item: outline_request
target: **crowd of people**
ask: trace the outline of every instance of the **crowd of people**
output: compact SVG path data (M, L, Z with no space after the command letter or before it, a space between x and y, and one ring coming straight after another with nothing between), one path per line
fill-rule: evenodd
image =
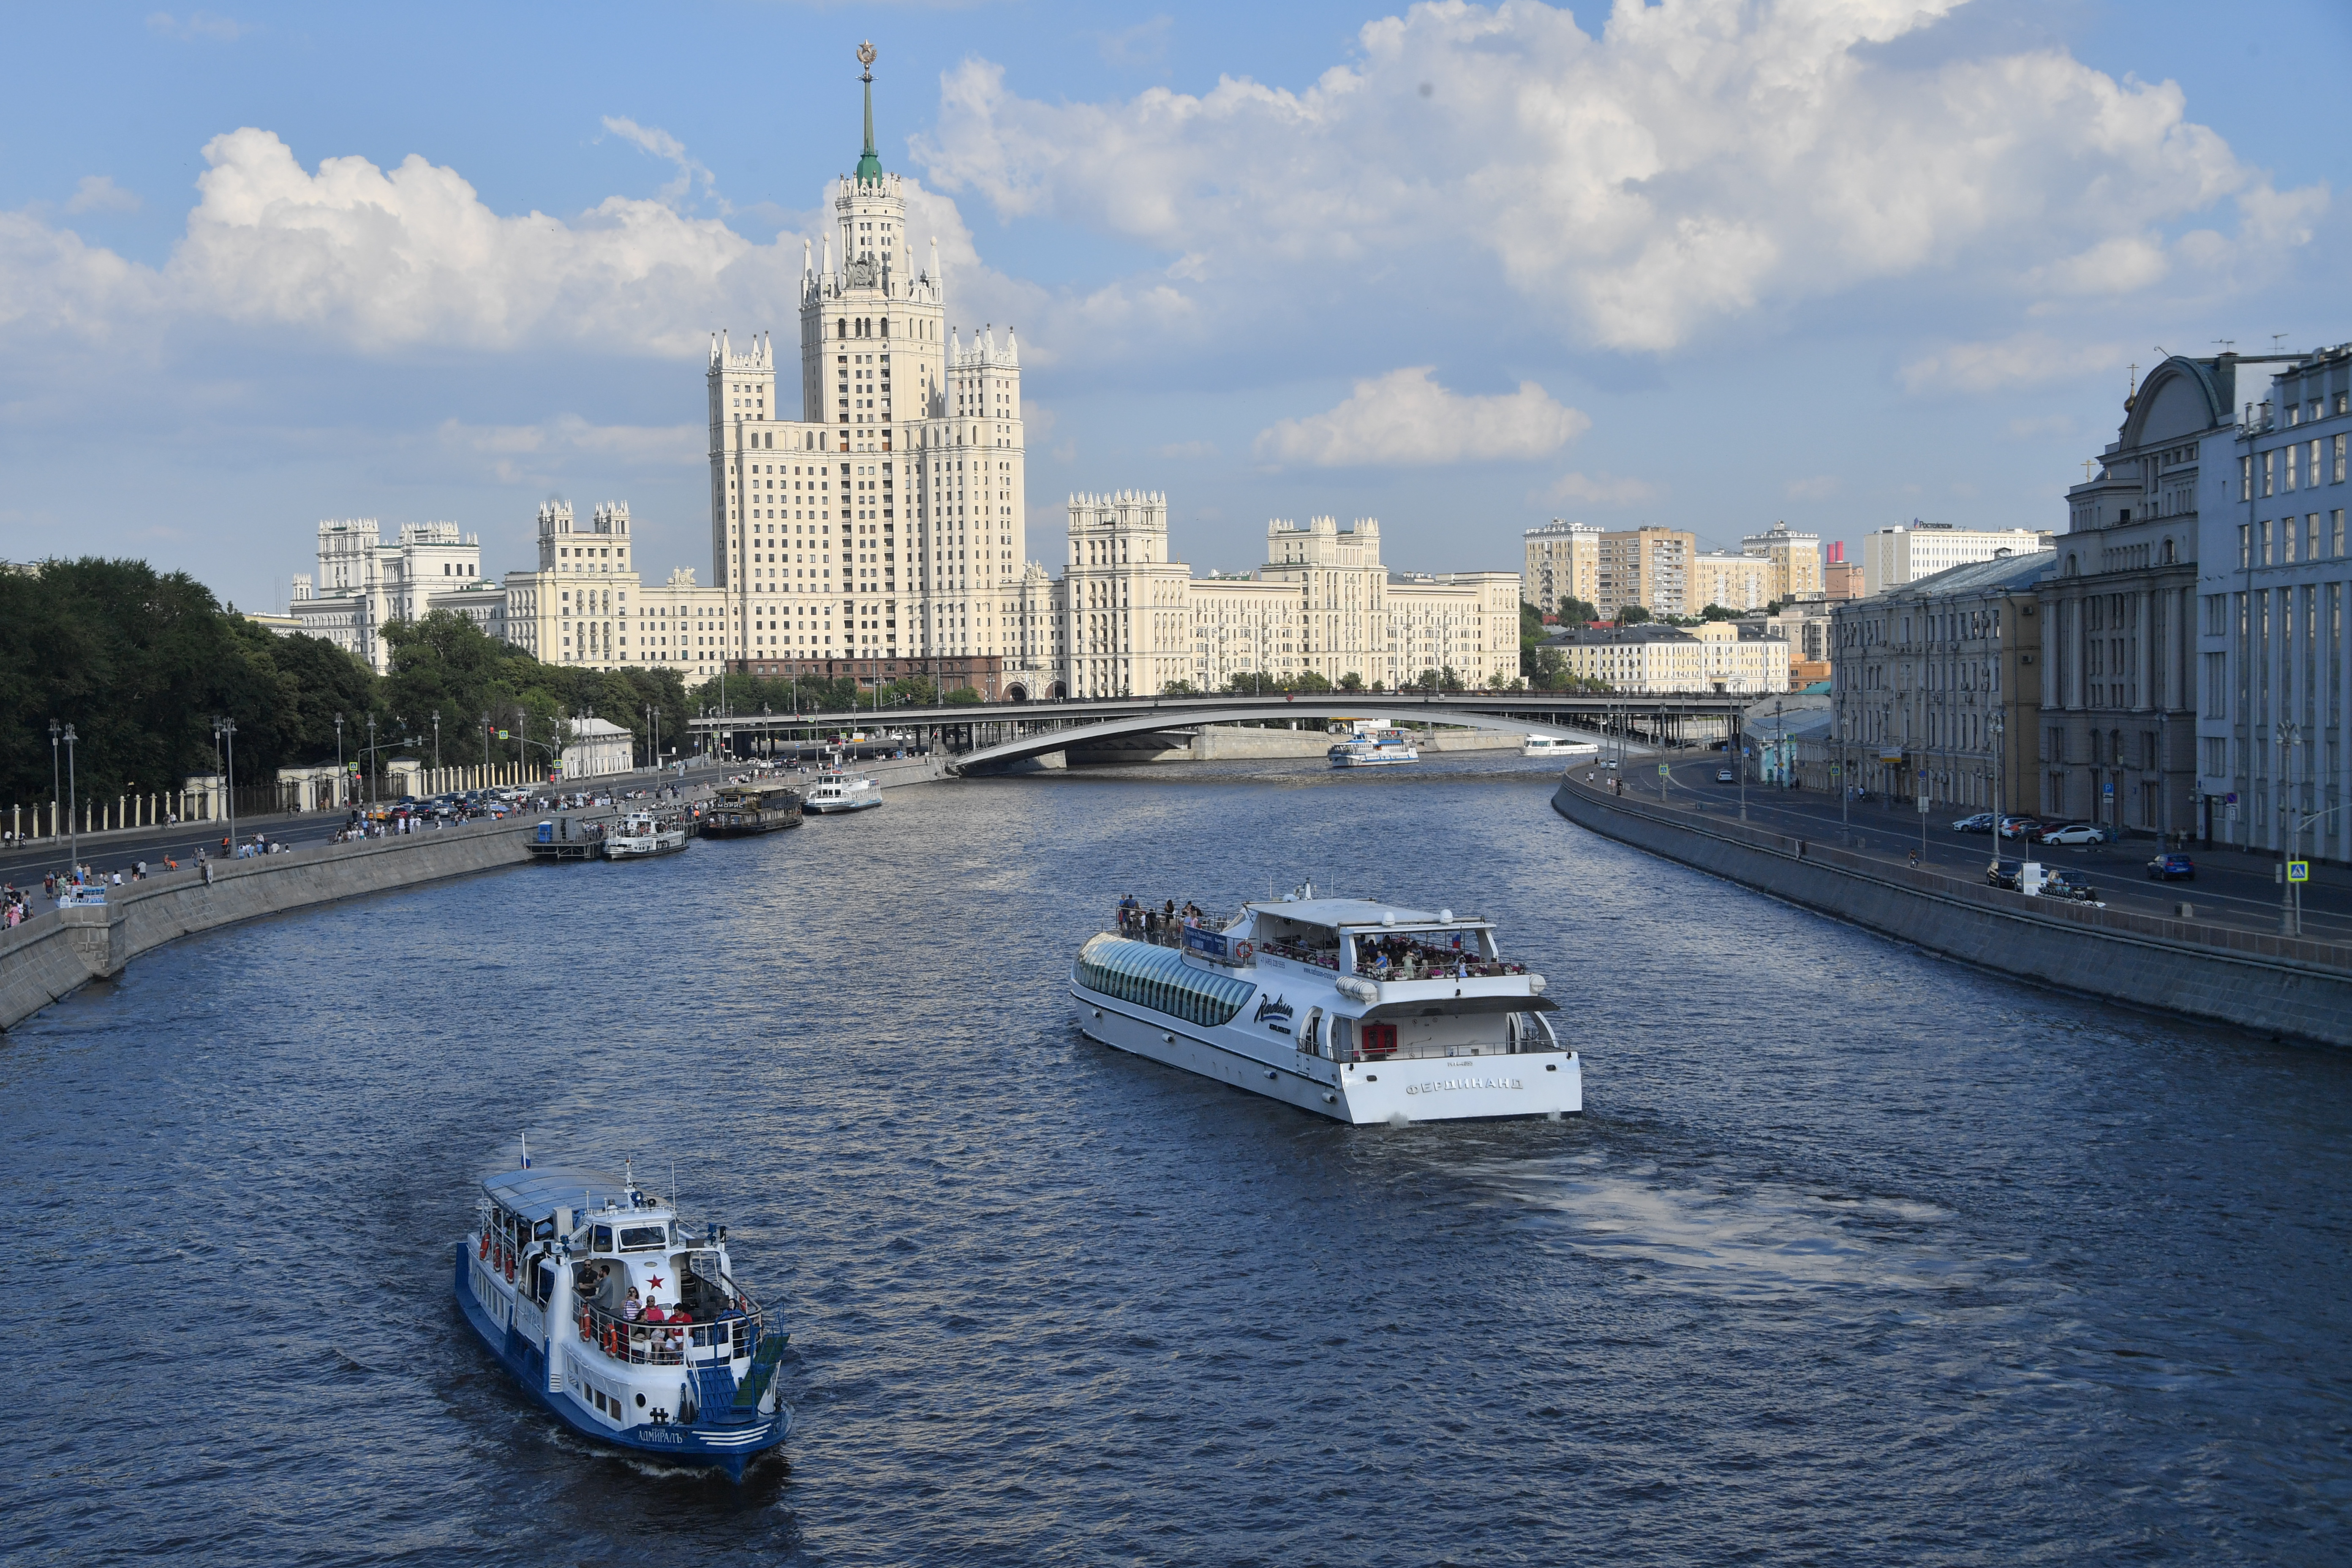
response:
M1116 911L1117 930L1120 935L1170 946L1181 946L1182 930L1202 925L1209 918L1197 906L1188 901L1181 910L1171 899L1157 909L1141 903L1130 892L1120 900Z

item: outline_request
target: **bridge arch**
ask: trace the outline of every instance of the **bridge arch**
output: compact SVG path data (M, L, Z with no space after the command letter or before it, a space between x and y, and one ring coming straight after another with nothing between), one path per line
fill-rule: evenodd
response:
M1258 706L1227 710L1191 720L1165 711L1148 711L1032 733L969 752L953 763L956 772L969 773L1119 737L1182 728L1257 720L1370 720L1391 724L1432 722L1516 735L1538 735L1589 742L1596 741L1592 731L1549 721L1472 710L1457 710L1418 702L1397 706L1362 699L1334 700L1318 695L1295 701L1274 700Z

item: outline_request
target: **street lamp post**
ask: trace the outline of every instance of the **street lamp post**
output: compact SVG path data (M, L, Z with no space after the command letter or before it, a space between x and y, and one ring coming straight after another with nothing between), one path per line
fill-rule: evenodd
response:
M437 709L431 711L431 718L434 728L434 742L435 771L437 775L441 769L440 730L441 719ZM440 783L436 776L436 784Z
M2288 721L2278 727L2280 760L2278 825L2282 930L2284 934L2297 934L2298 922L2294 897L2294 886L2289 879L2291 824L2293 820L2291 757L2293 748L2301 743L2300 724Z
M366 752L367 801L371 805L376 802L374 771L377 759L377 748L376 744L377 724L375 717L371 713L368 719L369 745Z
M2000 857L2001 829L2005 815L2004 803L2005 769L2004 722L2001 715L1996 711L1990 719L1990 729L1994 742L1996 768L1995 780L1996 808L1993 826L1994 850L1993 860L1996 868Z
M58 749L62 731L58 721L52 720L48 726L52 747L53 774L52 838L58 815L64 804L61 766Z
M234 735L236 728L233 719L223 717L215 721L215 733L225 742L226 761L226 782L227 836L231 858L235 857L236 847L234 793Z
M79 876L78 804L75 762L76 731L71 723L64 725L62 735L66 749L67 767L67 802L69 836L69 863L76 878Z

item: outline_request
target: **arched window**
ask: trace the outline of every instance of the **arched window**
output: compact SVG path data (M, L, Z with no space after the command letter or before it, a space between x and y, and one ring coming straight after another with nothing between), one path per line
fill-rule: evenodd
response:
M846 319L837 319L836 325L836 333L837 339L845 339L849 335Z

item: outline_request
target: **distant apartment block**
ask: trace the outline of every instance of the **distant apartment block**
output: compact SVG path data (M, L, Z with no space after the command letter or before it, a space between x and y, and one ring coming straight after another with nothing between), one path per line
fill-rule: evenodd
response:
M1863 541L1864 593L1870 597L1957 566L1991 560L2005 554L2022 554L2051 549L2052 532L2027 529L1974 530L1914 520L1913 523L1875 531Z

